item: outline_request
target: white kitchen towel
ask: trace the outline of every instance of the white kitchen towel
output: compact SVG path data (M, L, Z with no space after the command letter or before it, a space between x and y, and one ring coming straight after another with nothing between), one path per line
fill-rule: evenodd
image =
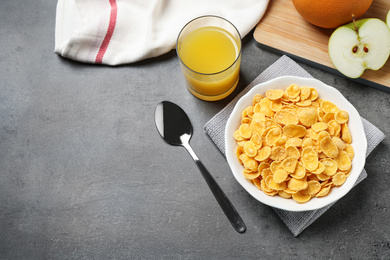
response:
M224 108L205 124L204 129L211 139L224 155L225 153L225 147L224 134L227 121L237 101L253 87L258 84L268 81L277 77L287 75L303 77L313 77L295 62L287 56L283 56L264 71L238 95ZM300 233L317 219L335 203L314 211L294 212L273 208L278 215L290 230L294 236L298 236ZM362 117L363 125L367 139L367 152L366 156L368 156L373 150L386 136L375 126ZM364 168L355 184L356 185L368 176Z
M256 26L266 10L269 0L151 0L58 0L56 14L55 39L55 53L67 58L81 62L111 65L117 65L131 63L164 54L175 48L177 36L184 25L194 18L205 15L215 15L223 17L235 25L243 37Z

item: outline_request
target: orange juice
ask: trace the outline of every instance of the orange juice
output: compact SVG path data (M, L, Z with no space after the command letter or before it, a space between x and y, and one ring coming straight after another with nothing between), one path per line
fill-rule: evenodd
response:
M204 26L196 29L189 33L182 41L178 47L177 51L180 58L183 71L187 82L188 88L192 94L199 98L206 100L218 100L227 96L234 90L238 82L240 66L241 50L241 42L239 37L235 37L229 32L222 28L214 26Z
M220 72L224 70L233 64L238 54L238 48L232 35L225 30L217 27L212 27L211 26L197 29L188 35L184 40L179 51L180 56L184 64L191 69L200 73L210 74Z

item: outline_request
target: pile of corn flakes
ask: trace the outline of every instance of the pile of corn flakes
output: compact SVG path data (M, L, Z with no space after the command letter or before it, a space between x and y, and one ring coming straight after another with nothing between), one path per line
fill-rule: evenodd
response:
M244 167L243 173L245 178L253 182L255 186L267 195L272 196L278 195L287 199L292 198L299 203L306 203L313 197L323 197L329 194L333 187L343 185L350 173L354 154L351 135L348 127L349 115L347 111L341 110L333 103L319 98L318 91L314 88L292 84L285 91L278 89L266 91L265 96L258 94L253 97L252 105L247 107L242 113L240 127L234 132L234 138L238 145L236 153L240 162Z

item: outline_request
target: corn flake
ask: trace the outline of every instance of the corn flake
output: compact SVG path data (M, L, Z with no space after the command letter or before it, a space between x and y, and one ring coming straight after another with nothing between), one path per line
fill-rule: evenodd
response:
M286 92L286 96L290 99L293 99L298 97L300 93L300 89L298 85L294 84L292 85L291 85L287 88L285 94Z
M249 124L243 123L245 124L241 124L239 128L239 132L242 137L242 138L247 139L249 139L250 138L252 134L251 129Z
M313 181L308 181L308 187L300 192L304 195L310 195L312 197L316 195L321 189L321 186L319 182L317 181L311 180Z
M345 151L341 151L338 155L338 156L334 158L334 159L337 164L338 168L342 171L346 171L350 168L352 164L351 160L349 156Z
M268 176L265 181L266 184L270 189L278 191L283 190L285 189L287 185L286 182L276 183L273 178L273 176Z
M275 144L276 140L278 140L282 135L282 130L279 128L275 127L275 128L270 129L267 134L265 139L267 144L270 146Z
M313 147L305 147L302 151L302 162L304 167L309 171L313 171L317 169L318 165L318 155L316 151L315 151Z
M269 196L273 196L277 194L277 191L270 188L266 185L265 179L262 179L261 182L261 189L265 194ZM272 179L272 176L271 177Z
M353 143L352 142L352 138L348 127L347 124L343 124L341 128L341 133L342 133L341 137L343 141L349 144Z
M256 187L260 190L261 190L261 180L258 178L253 179L252 181Z
M294 124L288 124L283 127L283 134L287 136L288 137L304 137L307 133L307 131L305 127L300 125Z
M339 111L335 114L335 119L339 124L343 124L347 123L349 119L349 115L347 111L341 110Z
M280 183L278 184L285 182L289 174L288 173L288 172L282 169L278 169L280 170L277 170L273 176L273 179L275 183Z
M261 99L265 98L260 94L256 94L253 98L252 100L252 104L255 105L261 101Z
M292 178L288 181L287 186L288 188L293 191L300 191L306 189L308 187L308 183L306 179L307 178L298 179Z
M303 139L295 137L288 139L285 144L286 147L290 146L301 147L303 142Z
M271 100L277 100L281 98L283 96L284 92L284 91L279 89L275 89L273 90L268 90L266 93L266 97Z
M293 157L289 157L285 159L284 159L281 164L284 170L289 173L294 173L298 162L298 159Z
M321 162L324 166L324 170L323 173L328 176L332 176L337 173L338 168L337 164L334 160L329 158L326 158L321 161Z
M343 172L339 172L333 176L332 181L335 186L340 186L345 183L346 179L346 177L344 173Z
M297 113L298 115L299 120L302 124L303 125L307 127L310 127L315 124L318 120L318 116L317 109L313 107L307 107L303 108L300 108Z
M278 195L283 198L288 199L290 199L292 196L293 195L288 193L284 190L280 190L282 191L278 191Z
M311 91L312 90L308 87L304 87L306 86L302 87L301 86L300 93L300 100L306 100L310 97Z
M257 149L255 143L251 141L247 141L246 143L245 141L244 148L243 146L245 154L250 157L255 157L257 154Z
M287 156L289 157L293 157L299 159L300 157L300 153L297 147L293 146L288 146L285 148L288 154Z
M314 88L310 88L311 92L309 98L312 102L313 101L317 99L318 97L318 91Z
M322 101L320 104L321 109L326 113L332 112L335 113L339 111L338 107L336 105L329 101Z
M275 117L276 122L277 122L283 125L294 124L298 124L298 117L295 113L291 112L288 110L278 110L280 111L276 112Z
M271 159L276 161L280 161L284 160L287 156L287 151L282 147L274 147L271 149L271 153L270 157Z
M266 116L271 117L273 117L274 113L270 107L271 101L271 100L266 97L262 99L261 99L259 103L260 107L260 111Z
M333 134L331 135L335 136L338 136L340 134L341 128L340 124L335 120L330 120L332 121L328 122L328 127L332 127L333 129Z
M353 148L351 144L345 144L345 149L343 150L347 153L351 160L352 161L354 157L355 153Z
M302 100L304 101L300 101L296 103L297 106L302 107L308 107L310 106L312 102L309 100Z
M252 180L258 178L260 175L260 173L256 171L256 172L246 169L244 169L243 172L244 177L249 180Z
M310 195L306 195L301 192L296 192L298 193L292 194L292 198L297 202L300 203L304 203L308 202L311 198L311 196Z
M316 132L318 133L322 131L324 131L328 129L328 125L326 123L322 122L317 122L319 123L314 123L316 124L312 125L312 129Z
M335 120L335 113L333 112L329 112L323 115L325 116L322 117L322 121L327 124L331 121L334 120Z
M271 154L271 147L267 146L262 147L260 150L259 149L257 154L255 158L255 159L260 162L265 161L267 159L268 159Z
M276 112L280 110L281 110L281 109L283 106L283 104L280 99L276 100L272 100L270 104L270 107L272 111Z
M326 137L321 140L320 145L321 151L329 157L331 158L335 158L338 154L339 152L338 148L334 143L330 137Z
M322 187L321 189L316 195L317 198L324 197L328 195L331 189L331 186L325 186L327 187Z

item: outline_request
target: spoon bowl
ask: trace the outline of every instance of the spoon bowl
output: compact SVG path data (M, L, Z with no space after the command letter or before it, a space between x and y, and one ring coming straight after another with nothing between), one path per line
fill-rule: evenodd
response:
M180 146L183 144L182 137L187 135L191 137L193 130L191 123L188 117L184 111L180 107L173 103L168 101L164 101L157 105L155 112L155 120L156 126L160 134L166 142L172 145Z

